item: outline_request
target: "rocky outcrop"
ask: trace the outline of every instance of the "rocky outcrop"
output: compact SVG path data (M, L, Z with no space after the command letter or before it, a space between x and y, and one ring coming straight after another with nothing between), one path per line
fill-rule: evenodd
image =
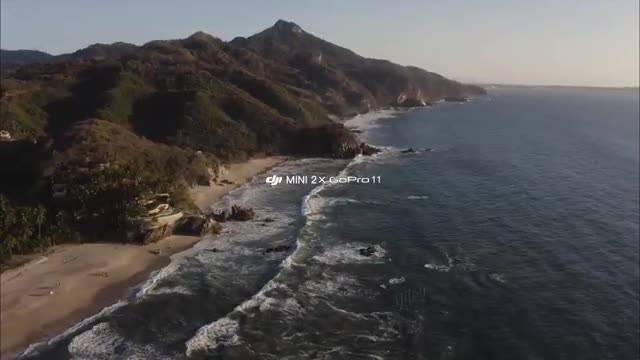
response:
M468 98L467 97L463 97L449 96L450 97L445 97L443 100L446 102L467 102L468 100Z
M218 212L214 212L210 215L214 220L218 222L235 221L246 221L254 219L255 213L252 208L244 208L237 205L233 205L230 211L224 210Z
M363 142L358 145L346 145L340 150L338 158L348 159L356 157L358 155L364 155L369 156L380 152L380 149L373 147Z
M251 208L243 208L237 205L233 205L231 209L231 212L229 216L228 215L228 220L242 221L246 221L251 220L255 217L255 213L253 209Z
M227 210L220 210L222 211L215 212L215 211L210 214L209 216L214 220L217 222L226 222L228 218L228 214Z
M432 105L431 103L415 98L409 98L405 97L400 101L396 101L396 102L392 104L392 106L397 107L406 108L423 107L427 107Z
M363 142L363 143L360 144L360 150L362 155L373 155L380 152L381 150L375 147L369 145Z
M188 215L179 220L176 224L174 232L177 234L193 236L203 236L209 234L216 234L220 232L221 228L219 224L212 219L205 216L197 215Z
M361 256L370 257L374 255L377 251L375 247L373 246L367 246L369 247L359 249L359 253Z
M167 224L152 228L146 228L142 227L138 230L133 233L133 238L134 242L142 244L147 244L154 243L168 236L172 235L174 227L172 224Z
M282 245L271 248L267 248L263 253L263 254L275 252L282 252L287 251L291 249L291 246L287 245Z

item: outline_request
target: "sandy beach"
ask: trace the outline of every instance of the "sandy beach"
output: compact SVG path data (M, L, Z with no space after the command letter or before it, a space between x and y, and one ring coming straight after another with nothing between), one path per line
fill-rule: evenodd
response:
M145 280L151 272L168 265L171 255L187 249L194 245L201 238L185 236L171 236L156 243L142 246L136 245L98 243L94 244L76 244L56 246L47 254L19 267L5 271L0 276L0 332L1 336L0 351L3 359L8 359L34 342L40 341L57 334L81 320L96 313L105 307L126 296L132 287ZM226 166L226 174L220 177L229 183L198 186L191 190L192 199L200 209L205 210L228 192L238 187L254 176L284 161L284 157L264 157Z
M240 186L254 176L269 169L286 160L286 157L272 157L256 158L243 162L226 165L227 173L220 178L231 183L226 183L208 186L197 186L191 190L191 197L197 207L203 211L207 211L209 206L228 192Z

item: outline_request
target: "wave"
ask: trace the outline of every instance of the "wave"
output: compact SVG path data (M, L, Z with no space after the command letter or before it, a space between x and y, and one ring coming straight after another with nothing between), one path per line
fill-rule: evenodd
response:
M447 265L428 263L424 264L424 267L428 269L443 272L448 272L453 270L460 271L472 272L478 270L478 268L473 257L462 255L450 255L445 251L443 251L443 254L446 259Z
M238 334L240 326L239 322L226 317L224 317L214 322L199 329L194 337L187 341L186 346L186 355L190 357L200 352L208 352L214 350L220 346L232 346L241 343Z
M344 124L347 128L353 129L357 129L363 131L363 135L366 135L367 132L374 128L378 126L378 120L383 119L393 118L401 114L401 112L394 110L387 109L385 110L381 110L370 112L364 114L360 114L346 121Z
M348 264L365 263L381 263L385 262L386 250L377 244L372 246L375 252L370 256L364 256L360 254L359 250L371 247L370 244L353 242L333 247L321 254L314 256L313 260L326 265Z
M276 310L290 316L298 315L304 310L297 301L290 297L284 300L269 296L272 291L291 292L280 280L285 270L301 264L295 261L305 249L305 245L315 237L314 232L309 228L315 223L324 219L323 212L327 206L332 206L338 204L359 203L358 200L346 198L327 198L320 195L326 189L340 184L334 183L324 183L315 187L302 198L300 209L302 215L305 219L304 224L297 236L295 250L280 263L281 270L255 294L249 299L234 308L230 313L210 324L201 327L191 339L186 342L187 356L201 352L208 352L214 350L220 345L236 345L240 343L239 335L240 325L234 318L240 313L245 313L252 309L258 309L262 312ZM325 254L324 258L320 256L320 262L324 259L327 263L345 261L377 262L382 261L387 252L379 245L374 245L375 253L368 258L359 254L358 248L370 246L368 244L352 243L347 245L348 249L334 249ZM344 177L353 166L368 161L375 161L397 151L391 148L384 148L382 152L373 156L365 157L359 154L338 173L337 177ZM317 284L317 288L309 284L308 292L322 293L338 289L345 289L342 285L330 283ZM315 159L302 159L298 164L313 163ZM285 165L279 170L292 170Z
M406 199L413 200L422 200L430 198L427 196L414 195L411 195L406 197L408 198Z
M451 270L451 266L432 264L425 264L424 267L430 269L437 271L443 272L447 272Z
M140 360L167 360L176 359L175 355L162 354L152 345L126 341L109 323L103 322L94 326L89 330L73 338L68 347L68 350L71 360L87 360L100 359L123 360L133 359Z
M127 301L118 301L118 302L101 310L99 313L84 319L70 328L46 341L32 344L16 358L17 360L26 359L30 357L40 355L41 353L51 349L61 342L76 334L80 333L82 331L88 326L99 319L104 317L112 313L116 310L126 305Z

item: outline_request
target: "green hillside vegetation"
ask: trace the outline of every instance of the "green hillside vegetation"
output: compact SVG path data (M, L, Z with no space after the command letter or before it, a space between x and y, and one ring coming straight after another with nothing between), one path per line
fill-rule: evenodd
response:
M2 53L27 65L3 73L0 102L0 129L9 131L18 142L0 143L0 159L6 165L0 171L0 192L6 221L0 230L4 238L0 257L36 250L59 238L95 238L95 233L112 233L126 229L128 220L136 213L135 200L155 192L169 192L178 208L191 210L186 189L194 183L206 183L219 164L260 154L345 157L356 155L359 144L350 131L331 120L329 115L345 116L395 104L399 97L428 101L484 93L483 89L458 83L418 68L401 66L384 60L368 59L309 34L293 23L278 21L274 26L256 35L227 42L201 32L181 40L158 40L139 46L123 43L97 44L70 54L53 57L44 63L38 54ZM51 200L52 183L72 184L75 190L63 204ZM38 224L38 241L33 240L35 217Z

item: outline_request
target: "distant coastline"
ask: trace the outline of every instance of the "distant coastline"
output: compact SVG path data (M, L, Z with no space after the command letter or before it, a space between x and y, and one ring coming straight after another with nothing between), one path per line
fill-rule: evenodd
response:
M636 91L640 91L640 86L617 86L613 87L599 86L566 85L536 85L514 84L488 83L473 83L478 86L482 86L489 90L493 88L547 88L570 89L575 89L598 90L621 90Z

